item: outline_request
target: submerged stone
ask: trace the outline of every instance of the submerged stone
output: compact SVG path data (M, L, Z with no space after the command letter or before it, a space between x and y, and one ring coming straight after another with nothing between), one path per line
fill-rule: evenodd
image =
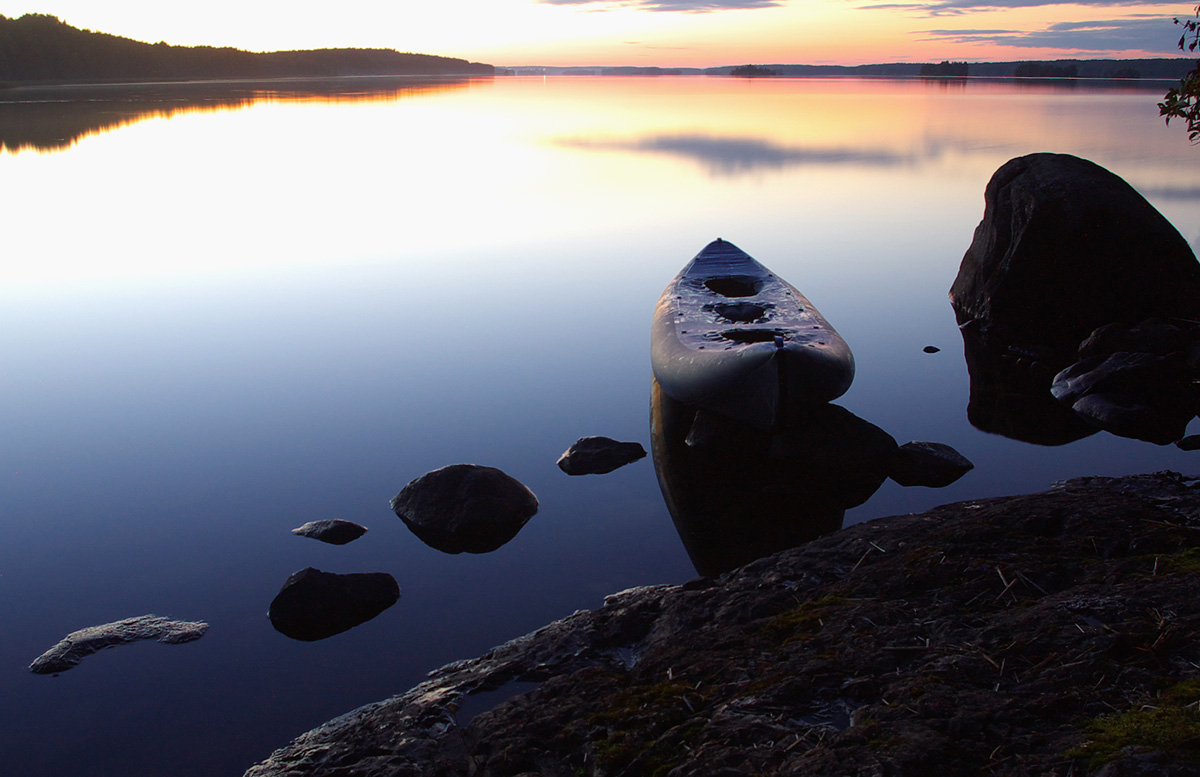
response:
M317 641L348 630L372 619L390 607L399 599L400 591L395 579L388 573L366 573L344 574L328 573L309 567L292 574L286 581L270 606L268 616L274 628L285 636L302 641Z
M447 553L486 553L497 549L512 539L538 510L538 501L532 491L515 479L496 468L469 464L457 464L434 470L410 482L391 502L392 509L419 539L431 547Z
M1133 396L1119 394L1091 393L1075 401L1071 408L1083 418L1111 434L1161 445L1166 445L1181 439L1193 414L1188 410L1176 406L1148 404Z
M103 649L142 640L153 639L165 644L179 644L197 640L202 637L208 628L208 623L177 621L151 614L90 627L73 632L34 660L29 667L30 671L40 674L56 674L72 668L88 656Z
M1193 451L1200 450L1200 435L1189 435L1175 442L1175 444L1180 450L1187 451Z
M591 436L578 439L558 460L557 465L567 475L607 474L625 465L644 458L647 454L643 446L636 442L620 442L604 436Z
M1174 322L1152 317L1133 327L1113 325L1098 328L1079 347L1080 360L1059 372L1053 379L1051 391L1054 397L1089 423L1116 435L1165 445L1183 437L1200 401L1196 381L1200 374L1191 357L1194 349L1200 342L1200 330L1189 322Z
M923 486L937 488L948 486L959 479L974 467L973 463L952 447L943 443L914 441L898 447L892 457L888 474L891 479L902 486Z
M292 533L302 536L310 537L333 545L344 545L362 536L368 529L356 523L339 519L324 520L308 522L297 528L292 529Z

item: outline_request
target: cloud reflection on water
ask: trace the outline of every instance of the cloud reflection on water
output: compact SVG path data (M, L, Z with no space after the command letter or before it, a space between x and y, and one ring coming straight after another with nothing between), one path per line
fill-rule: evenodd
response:
M766 139L745 136L733 137L694 133L653 135L631 139L570 138L557 140L558 145L579 149L663 154L686 158L701 163L713 177L734 176L762 169L778 170L797 165L866 165L878 167L889 167L913 162L912 156L888 151L850 148L825 148L784 145Z

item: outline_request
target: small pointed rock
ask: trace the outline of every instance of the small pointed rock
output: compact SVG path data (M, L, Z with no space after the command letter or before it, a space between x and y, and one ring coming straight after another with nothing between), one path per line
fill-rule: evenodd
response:
M356 523L339 519L329 519L331 520L311 521L291 530L295 534L316 539L323 542L336 545L344 545L362 536L368 529Z
M636 442L620 442L604 436L591 436L578 439L557 461L558 467L568 475L607 474L621 467L645 457L647 453L643 446Z

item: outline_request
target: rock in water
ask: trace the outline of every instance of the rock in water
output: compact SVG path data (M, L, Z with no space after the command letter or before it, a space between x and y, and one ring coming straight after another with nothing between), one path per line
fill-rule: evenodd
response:
M1200 330L1151 319L1131 329L1112 325L1097 329L1080 347L1081 360L1055 375L1051 387L1052 395L1088 422L1113 434L1165 445L1183 437L1200 399L1196 386L1197 372L1187 355L1200 340Z
M1190 435L1178 440L1175 444L1180 450L1189 451L1193 451L1200 450L1200 435Z
M65 638L34 660L29 667L30 671L40 674L56 674L72 668L89 655L103 649L142 640L153 639L166 644L179 644L196 640L202 637L208 628L208 623L177 621L155 615L145 615L90 627L70 633Z
M434 470L409 483L391 502L391 507L419 539L435 549L448 553L486 553L495 550L511 540L538 510L538 499L527 487L498 469L470 464L457 464Z
M600 774L740 777L749 774L843 777L850 775L1105 775L1109 777L1178 777L1197 774L1193 726L1200 597L1196 597L1195 528L1200 518L1200 483L1175 473L1068 481L1043 494L978 500L857 524L712 579L632 589L471 659L448 664L405 693L353 710L298 738L246 772L245 777L391 777L541 774ZM466 723L462 709L485 693L519 692ZM1120 735L1095 737L1092 725L1116 720ZM1090 758L1112 760L1089 771Z
M1055 372L1074 360L1078 344L1096 328L1117 320L1135 322L1153 314L1195 319L1200 315L1200 266L1187 242L1172 225L1124 180L1094 163L1069 155L1039 153L1012 159L998 170L986 186L984 214L949 293L960 324L976 320L985 331L1011 345L1037 347L1056 355L1049 365Z
M648 454L643 446L636 442L621 442L602 436L591 436L578 439L558 460L557 465L562 471L569 475L606 474L634 461L644 458Z
M397 583L390 574L378 573L335 574L325 572L309 567L292 574L286 581L270 605L268 616L275 629L286 636L303 641L315 641L341 633L372 619L390 607L398 600L400 593Z
M302 536L310 537L333 545L344 545L360 537L368 530L364 527L353 522L337 519L325 520L308 522L297 528L292 529L292 533Z
M913 441L898 447L892 457L889 470L889 477L898 484L906 487L913 486L923 486L937 488L948 486L959 479L975 466L952 447L941 443Z

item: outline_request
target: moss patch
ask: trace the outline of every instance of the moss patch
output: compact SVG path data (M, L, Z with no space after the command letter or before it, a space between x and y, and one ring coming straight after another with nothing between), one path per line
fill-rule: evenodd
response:
M1088 740L1078 747L1068 752L1068 756L1088 759L1089 768L1093 768L1117 757L1123 748L1133 746L1200 758L1200 680L1192 679L1171 687L1162 693L1156 704L1146 704L1118 715L1105 716L1093 720L1087 727Z
M1190 548L1179 553L1162 556L1159 560L1159 571L1169 573L1200 573L1200 548Z
M767 638L785 645L793 640L811 637L830 615L831 610L845 603L845 598L837 596L827 596L807 601L798 607L774 617L764 623L761 631Z
M685 724L705 702L704 695L689 686L675 681L630 687L614 695L612 705L589 716L588 723L596 729L593 733L593 747L597 763L607 771L618 772L639 760L638 774L655 775L665 774L683 762L687 752L685 748L702 728L698 723Z

